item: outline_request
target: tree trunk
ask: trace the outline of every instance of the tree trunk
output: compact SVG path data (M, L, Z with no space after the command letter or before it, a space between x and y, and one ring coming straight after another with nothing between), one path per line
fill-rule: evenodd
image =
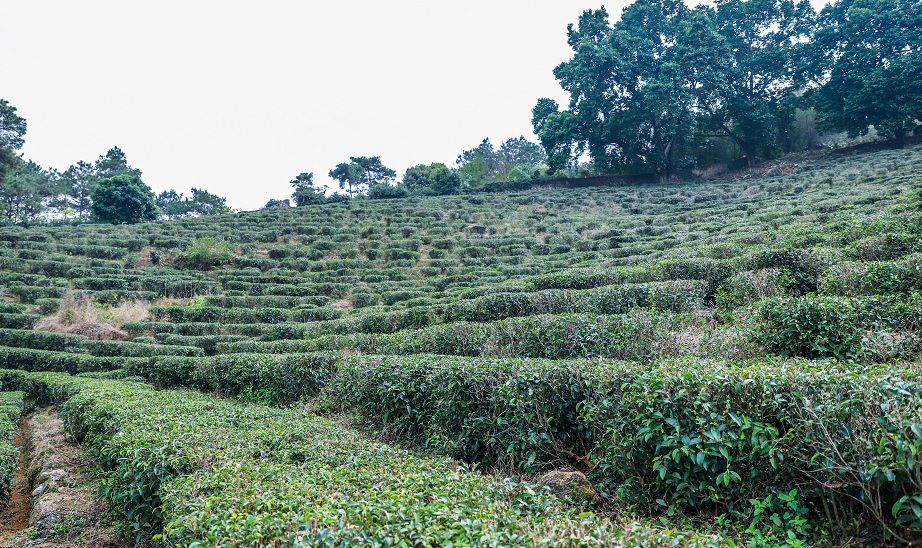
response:
M747 161L747 167L754 167L756 164L756 158L755 149L744 149L745 156Z
M900 148L901 149L905 147L906 141L906 137L907 131L904 127L895 132L895 144L896 148Z

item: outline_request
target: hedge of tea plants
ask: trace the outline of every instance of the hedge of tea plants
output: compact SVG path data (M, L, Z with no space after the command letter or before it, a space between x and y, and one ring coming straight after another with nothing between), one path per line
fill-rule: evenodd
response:
M24 406L23 398L24 394L18 391L2 391L0 395L0 502L7 502L10 498L13 478L19 459L19 448L14 445L13 440L18 430L20 417Z
M792 495L812 523L825 522L844 528L851 522L873 520L881 528L918 527L913 501L922 496L916 453L922 445L916 420L922 410L919 366L861 366L842 362L773 359L721 360L688 357L649 364L600 360L466 359L434 355L398 356L318 353L283 356L236 354L206 358L162 358L146 370L127 369L125 375L140 375L164 386L187 386L249 400L278 404L315 399L326 412L357 411L413 445L487 467L533 473L564 463L587 471L603 494L655 512L670 507L696 512L726 511L740 518L751 517L751 501Z
M387 546L402 545L431 546L458 545L518 546L657 546L678 541L689 546L718 545L714 539L663 531L632 525L623 531L589 513L574 515L539 486L481 475L452 460L420 458L390 446L372 442L325 419L301 411L249 405L188 392L156 391L146 384L75 377L64 374L1 371L2 386L20 386L42 401L59 401L68 431L89 449L102 472L103 491L134 535L157 534L175 546L241 545L254 546Z

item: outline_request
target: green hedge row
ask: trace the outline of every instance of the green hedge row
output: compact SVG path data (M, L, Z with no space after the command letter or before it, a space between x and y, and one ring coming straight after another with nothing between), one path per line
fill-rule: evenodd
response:
M566 546L661 546L666 543L694 546L714 545L714 540L630 525L625 532L588 514L574 516L540 489L525 483L506 482L466 470L453 462L419 458L397 449L370 441L329 421L302 412L246 405L183 392L157 392L139 384L48 374L21 374L9 371L0 375L4 385L15 384L63 400L62 413L69 432L88 447L97 466L104 470L102 490L138 538L162 532L166 541L178 547L247 545L258 546Z
M66 288L46 286L11 286L6 289L11 294L16 295L21 303L35 303L38 299L47 298L60 298L66 292Z
M677 338L690 322L697 322L694 316L636 310L628 314L607 316L587 314L543 315L508 319L490 323L453 323L381 335L354 334L350 335L329 335L305 340L245 341L217 344L218 354L247 352L266 353L307 352L350 350L373 354L436 354L470 356L496 356L558 359L585 357L599 357L644 361L672 356Z
M80 353L86 351L93 356L102 357L150 357L166 355L193 356L204 356L204 350L196 345L166 345L144 344L126 341L105 341L89 340L86 336L47 332L34 330L0 329L0 347L4 347L39 350L57 352Z
M860 368L829 362L783 361L741 362L688 359L660 362L648 366L600 361L479 360L428 356L403 357L347 355L321 397L329 410L356 409L380 420L401 436L464 460L533 471L563 462L592 472L605 494L657 513L673 506L723 513L730 509L741 517L752 511L750 499L764 502L768 497L793 496L812 522L846 528L865 519L876 523L877 531L905 526L920 527L922 491L917 454L922 448L919 419L922 408L922 372L917 368Z
M123 375L143 377L157 386L165 388L187 387L217 392L229 397L235 397L250 401L283 405L293 404L314 397L335 372L334 364L340 359L337 353L303 353L280 356L265 354L230 354L204 358L162 357L152 360L126 364Z
M88 340L85 336L79 335L56 333L27 329L8 329L2 328L0 332L0 346L27 348L60 352L79 351Z
M157 320L178 323L237 323L241 324L254 323L265 323L270 324L294 321L299 322L314 321L334 319L342 315L342 311L330 308L300 309L291 310L283 308L222 308L214 306L159 306L150 308L151 315Z
M311 296L305 297L274 295L268 296L248 296L210 296L205 298L206 305L224 308L261 308L265 307L274 308L292 308L303 305L312 305L320 307L327 305L332 300L328 297L322 296Z
M170 355L191 357L204 356L204 350L196 346L188 346L144 344L127 341L102 341L95 340L83 342L83 346L92 356L105 357L149 357Z
M19 460L19 449L13 444L13 440L18 430L19 421L24 405L22 392L0 392L0 501L5 502L10 500L12 480Z
M68 245L59 243L57 247L59 251L70 255L78 255L93 258L107 259L110 260L123 258L127 255L129 246L119 247L114 247L90 245Z
M25 304L17 303L0 302L0 314L18 314L24 312L29 306Z
M820 357L831 357L867 363L895 359L910 360L922 351L922 340L918 334L922 323L922 298L901 299L889 297L855 297L806 296L802 297L781 297L764 300L757 305L753 338L755 342L778 354L789 356Z
M763 249L733 260L704 258L666 259L648 266L619 267L603 270L578 269L526 278L525 284L537 290L552 289L586 289L610 285L675 280L700 280L706 283L705 295L708 300L714 297L727 280L740 271L774 268L786 272L791 278L791 288L797 295L816 291L819 278L824 269L835 261L832 250L778 249Z
M187 336L236 335L250 337L257 337L271 329L273 325L254 324L204 323L200 322L184 323L160 322L148 322L126 322L121 325L122 329L132 335L139 335L168 333ZM274 324L278 326L287 324Z
M0 368L11 369L20 369L26 371L53 371L74 374L93 371L106 371L123 368L127 364L144 362L153 358L131 357L99 357L86 354L81 354L24 348L0 347Z
M247 339L247 337L242 335L219 335L191 336L163 333L159 333L154 338L158 343L166 345L198 347L202 349L207 357L216 354L216 346L218 343L239 342ZM140 342L136 338L135 342Z
M628 314L608 316L585 314L542 315L508 319L490 323L458 323L441 325L413 331L404 331L390 335L355 337L355 348L366 353L398 354L402 355L428 353L470 356L500 356L560 359L582 357L600 357L646 361L662 357L669 350L662 344L694 318L685 316L637 310Z
M844 262L831 266L823 273L819 286L819 292L827 295L850 296L873 295L907 295L922 291L922 256L914 255L898 261L857 263L853 262Z
M34 314L14 313L0 313L0 329L32 329L38 322L42 316Z
M508 318L543 314L588 313L603 315L622 314L637 308L649 308L660 311L679 312L689 312L703 306L705 285L699 281L678 280L654 283L613 285L584 290L548 290L532 293L513 292L509 293L495 293L470 300L465 300L445 307L444 316L446 322L463 321L486 322Z

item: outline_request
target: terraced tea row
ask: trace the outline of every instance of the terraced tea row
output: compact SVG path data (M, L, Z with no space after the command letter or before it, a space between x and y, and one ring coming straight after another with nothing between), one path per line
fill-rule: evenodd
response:
M737 536L753 521L779 519L781 536L798 542L831 527L833 535L909 535L922 526L922 486L917 485L918 358L922 353L922 149L808 157L800 164L779 164L763 177L696 183L372 200L124 226L82 225L0 227L0 367L146 381L164 389L189 388L270 406L309 404L309 410L343 414L383 427L399 439L438 457L423 460L371 442L296 407L258 407L188 392L155 391L137 384L18 372L6 373L36 397L82 391L67 405L76 432L104 459L111 496L128 516L133 492L162 495L137 515L165 517L167 535L178 544L219 543L251 534L255 543L371 543L378 530L389 542L425 534L467 543L476 534L501 543L617 544L612 528L595 518L575 518L542 494L449 467L441 456L519 475L569 465L588 474L609 507L665 519L724 515L715 527ZM483 490L485 507L506 517L492 522L474 508L476 490ZM270 440L288 441L305 459L294 458ZM315 505L303 521L287 505ZM119 433L103 429L103 414L118 422ZM199 451L211 447L220 458L207 462Z
M369 441L324 419L301 412L247 405L184 392L157 392L143 384L3 370L0 375L4 387L19 386L34 396L60 402L69 432L90 449L103 472L105 494L135 534L162 531L165 539L178 546L245 544L251 546L387 546L401 543L509 546L657 546L668 539L694 546L714 545L712 539L664 533L634 525L623 532L588 514L576 517L534 485L504 481L468 471L454 461L416 458L401 450Z

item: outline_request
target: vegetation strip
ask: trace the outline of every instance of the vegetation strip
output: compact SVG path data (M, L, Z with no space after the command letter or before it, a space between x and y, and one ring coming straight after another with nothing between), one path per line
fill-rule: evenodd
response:
M591 471L603 494L655 511L659 505L710 512L727 509L746 516L753 501L791 496L812 518L845 527L848 522L868 518L893 531L912 517L922 493L915 455L922 447L916 416L922 411L922 372L916 367L850 365L833 361L765 360L732 361L694 358L660 361L648 365L600 360L566 361L455 358L443 356L375 356L314 354L280 356L237 354L204 359L163 358L147 370L125 370L168 386L189 386L263 403L286 404L317 397L326 411L357 410L382 423L400 437L464 461L534 473L548 467L567 465Z
M466 470L455 461L420 459L398 449L369 441L322 418L296 411L247 405L184 392L156 391L144 384L74 377L61 373L0 372L4 386L21 386L39 397L60 400L68 430L94 453L96 462L104 469L105 493L136 534L161 534L177 546L244 544L252 546L390 546L402 543L424 546L451 544L502 546L528 545L551 546L655 546L680 539L689 546L714 545L714 540L631 526L624 533L587 513L576 517L548 495L530 484L506 482Z
M13 441L19 426L19 420L22 414L23 406L23 392L17 391L5 391L0 393L0 501L5 502L10 500L10 489L19 456L19 448L14 446Z

